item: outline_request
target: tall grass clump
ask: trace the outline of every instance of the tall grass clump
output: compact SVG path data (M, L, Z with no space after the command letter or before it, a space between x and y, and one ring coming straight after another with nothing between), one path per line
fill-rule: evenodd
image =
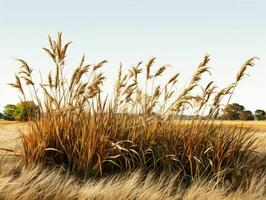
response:
M236 128L226 128L222 124L218 126L211 123L219 115L223 98L230 96L240 80L244 75L247 68L253 66L255 57L246 61L241 68L234 83L219 91L212 81L203 87L200 82L204 74L210 73L208 65L210 59L207 54L198 66L187 86L181 91L176 90L180 74L177 72L164 83L158 81L171 66L167 65L155 68L155 58L150 59L147 63L140 62L125 73L123 73L121 64L118 70L118 76L112 97L107 98L102 91L105 77L100 71L107 61L103 60L95 64L86 64L84 55L70 77L65 76L67 50L71 42L63 44L61 32L56 41L49 37L49 48L43 48L54 64L54 69L49 73L48 77L39 84L33 80L32 70L24 60L18 60L21 64L21 70L16 77L16 83L10 84L21 92L21 99L27 100L27 90L31 95L32 99L39 107L38 115L29 124L27 131L21 133L21 139L23 146L23 153L26 164L39 163L49 167L59 167L83 179L104 177L115 174L133 172L139 169L144 175L150 172L159 176L163 173L172 173L178 175L183 185L189 185L199 178L215 180L217 184L223 183L232 188L241 183L249 184L245 180L262 167L259 162L259 155L255 153L256 147L249 131ZM184 120L183 116L188 112L192 112L196 117L192 120ZM209 120L201 120L202 115L207 116Z

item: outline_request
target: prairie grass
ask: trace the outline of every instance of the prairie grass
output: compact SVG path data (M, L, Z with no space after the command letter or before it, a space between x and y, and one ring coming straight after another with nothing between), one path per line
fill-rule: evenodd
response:
M159 200L163 199L170 200L175 200L179 199L188 200L203 200L207 199L220 200L231 200L256 199L261 200L265 199L266 187L265 189L266 179L265 174L257 174L250 179L250 184L245 189L239 188L233 192L229 192L225 186L215 187L216 182L211 180L207 181L203 179L195 180L191 186L186 188L176 182L178 175L176 174L171 176L162 174L159 178L152 173L146 174L144 179L140 170L128 175L120 175L103 178L99 180L88 180L85 182L81 182L74 177L63 172L62 169L47 169L40 165L31 165L26 167L19 158L7 158L0 159L0 199L17 200L24 200L28 199L37 200L41 199L48 200L61 200L65 199L88 200L107 200L111 199L124 200L132 199L139 200Z
M118 199L177 199L181 197L185 199L196 199L198 194L207 188L206 195L218 199L224 196L229 191L248 191L254 182L253 177L265 170L265 156L257 152L256 140L249 130L215 124L215 119L219 114L222 108L221 103L227 97L229 101L238 83L244 77L247 68L254 66L255 57L247 60L240 69L235 81L219 91L212 81L205 85L201 85L201 80L204 74L210 73L208 65L210 59L207 54L200 63L187 86L182 91L175 91L181 73L177 72L164 83L156 81L171 66L167 65L155 67L156 58L152 58L145 64L140 62L124 74L120 64L117 80L112 97L106 98L101 90L105 79L104 74L99 71L107 61L103 60L95 64L86 64L84 55L69 79L64 74L66 55L70 42L63 44L61 32L56 41L49 37L49 48L44 48L54 63L55 69L49 73L46 81L37 84L33 79L32 70L23 59L18 60L21 64L21 71L16 76L16 83L9 84L18 89L23 100L28 100L27 90L31 95L32 100L39 105L39 110L26 131L21 132L23 163L25 167L25 174L14 181L20 184L19 188L27 187L27 181L36 182L36 187L25 188L25 194L32 195L42 194L46 190L51 193L53 199L60 199L62 194L66 194L65 199L106 199L110 192ZM189 111L198 117L184 124L181 117ZM60 185L38 186L47 183L52 179L58 179ZM14 198L24 194L24 190L14 194ZM210 120L203 120L198 116L207 115ZM217 197L212 194L214 190L218 190ZM6 187L12 184L12 180L8 180ZM62 177L72 175L67 181ZM30 166L38 166L31 170Z
M221 123L225 126L232 126L230 127L236 126L240 128L242 127L245 128L251 128L253 130L259 130L266 131L266 121L240 121L236 120L232 121L227 120L223 121L216 120L215 123L217 124L221 124Z

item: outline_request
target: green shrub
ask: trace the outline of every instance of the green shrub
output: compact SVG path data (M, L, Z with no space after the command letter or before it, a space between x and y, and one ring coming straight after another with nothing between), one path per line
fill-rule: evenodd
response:
M5 106L4 109L3 115L3 119L8 120L13 120L11 121L15 120L15 117L17 112L17 108L16 106L12 104L9 104Z
M266 114L264 110L259 109L255 111L255 119L258 120L265 120L266 118Z
M37 116L38 112L38 106L32 101L23 101L15 105L11 104L6 105L4 108L4 113L3 118L6 120L12 120L23 121L27 121Z
M3 115L4 114L0 113L0 119L3 119Z
M254 120L254 116L252 112L248 110L246 110L242 111L239 115L239 119L242 120L246 121L250 120L250 121Z
M25 102L21 102L17 104L16 103L16 108L15 119L19 121L27 121L36 116L38 112L38 106L32 101L23 101Z
M241 105L237 103L232 103L234 104L230 104L226 105L226 106L223 110L223 114L222 118L228 120L239 120L241 116L242 118L244 118L245 110L244 106ZM242 113L242 116L241 115Z

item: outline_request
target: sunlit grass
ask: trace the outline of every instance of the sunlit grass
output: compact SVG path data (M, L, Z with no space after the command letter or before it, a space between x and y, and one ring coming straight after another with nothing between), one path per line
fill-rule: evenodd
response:
M95 64L86 64L84 55L69 79L65 75L65 62L67 50L70 43L63 44L60 32L57 41L49 37L50 48L43 48L52 60L55 67L40 84L34 81L32 70L24 60L18 59L22 66L20 73L16 75L16 83L9 84L18 89L24 101L28 100L27 90L31 94L32 100L39 105L39 111L29 124L28 129L21 132L21 140L23 147L22 165L27 169L33 166L42 166L31 169L36 172L32 181L45 181L49 182L50 178L45 178L46 170L61 170L53 175L62 180L61 176L72 175L70 181L74 189L80 191L80 187L76 187L76 182L97 181L104 181L97 184L92 184L95 190L103 184L108 184L105 180L113 176L129 177L125 182L120 180L108 183L114 184L113 191L131 181L135 183L125 188L124 193L117 193L117 199L128 199L130 190L137 186L136 195L140 195L143 186L147 185L146 189L152 191L147 194L152 198L155 191L161 192L162 198L177 195L174 191L177 187L185 200L186 192L198 182L211 181L213 190L222 188L222 197L226 191L241 191L251 187L253 177L264 172L265 168L265 156L257 151L256 139L248 129L239 128L240 123L236 122L237 126L228 122L222 122L215 120L222 108L220 104L226 97L230 100L238 83L243 77L248 67L253 67L255 58L250 58L242 65L235 81L227 87L218 90L213 81L201 86L202 75L210 73L208 65L210 57L206 55L193 74L189 83L183 90L177 92L176 88L181 73L177 72L171 77L165 77L165 83L156 81L169 67L169 65L155 66L155 58L149 59L145 65L141 61L124 74L122 64L118 70L118 76L113 95L107 98L101 93L105 78L103 73L99 71L107 61L103 60ZM192 120L182 120L184 113L192 110L196 116L203 115L208 115L209 120L202 120L198 117ZM94 195L99 195L100 200L104 188L100 188L96 193L86 189L80 193L83 199L89 198ZM48 187L52 195L61 195L52 188ZM28 187L29 194L33 195L38 191ZM171 180L165 188L161 189L166 183L162 177ZM138 176L142 176L140 181L134 182L134 176ZM2 188L8 187L13 181L8 181ZM153 174L153 180L149 179L148 174ZM35 184L40 191L41 185ZM70 187L67 182L66 187Z

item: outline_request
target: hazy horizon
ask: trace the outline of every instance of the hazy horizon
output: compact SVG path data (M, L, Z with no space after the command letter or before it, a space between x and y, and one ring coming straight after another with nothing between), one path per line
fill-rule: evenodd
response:
M7 103L15 103L19 101L18 92L6 84L14 81L14 75L19 69L20 65L16 62L14 58L23 58L36 70L38 76L38 70L46 72L53 66L41 48L48 45L47 38L49 34L56 36L58 31L62 31L64 41L73 41L68 56L67 63L70 69L74 69L78 63L83 53L85 53L87 62L97 62L106 58L109 62L105 67L108 89L113 89L113 83L120 61L126 69L141 60L145 62L153 56L157 57L156 64L172 64L182 75L182 86L207 52L211 58L212 78L219 87L224 87L233 81L239 68L244 61L253 56L261 58L256 63L254 68L247 70L250 76L242 80L231 101L243 104L248 110L266 109L266 93L264 93L266 82L266 2L257 0L226 0L222 1L208 0L199 1L193 0L180 1L168 0L152 0L132 1L119 0L109 1L105 0L91 1L78 0L74 1L53 0L40 1L28 0L22 1L16 0L0 1L0 22L1 26L0 39L0 112ZM208 80L209 76L204 77Z

